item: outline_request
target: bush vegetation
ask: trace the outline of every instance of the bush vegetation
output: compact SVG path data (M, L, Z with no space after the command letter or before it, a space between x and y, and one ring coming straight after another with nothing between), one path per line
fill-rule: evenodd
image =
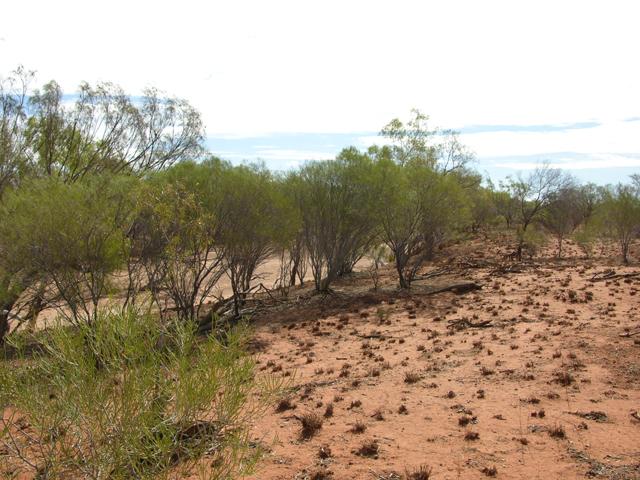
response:
M89 478L93 479L168 478L178 471L183 474L198 473L200 478L234 478L250 469L259 451L249 447L248 430L251 418L273 401L280 386L273 381L256 381L253 359L245 353L246 327L240 325L227 331L223 339L198 337L193 323L162 324L152 315L129 309L124 312L102 312L94 317L93 322L65 328L53 328L40 333L38 350L27 352L23 335L11 336L11 342L17 353L17 366L0 362L0 407L6 408L0 431L6 457L14 462L15 468L25 467L42 478ZM202 464L199 459L207 453L213 469Z
M497 187L473 170L473 156L454 132L429 128L429 118L415 110L408 122L394 119L380 131L387 144L366 149L345 148L331 161L312 161L286 173L271 172L262 165L234 165L208 154L203 147L204 132L199 113L184 100L172 98L152 89L134 100L113 84L81 85L75 103L65 102L59 85L51 81L39 91L30 91L31 73L20 69L0 83L0 342L15 343L44 308L56 308L65 324L41 333L41 347L15 369L2 365L2 402L30 424L38 449L26 452L8 436L17 434L11 427L4 430L3 440L15 455L53 477L75 472L93 479L156 475L175 467L177 459L195 459L205 448L198 438L207 437L208 453L220 454L220 466L210 469L220 479L246 463L245 411L250 411L247 398L256 385L250 360L242 352L240 334L232 328L224 339L196 338L195 332L209 315L208 304L220 300L219 285L225 275L231 281L231 324L242 320L250 293L260 286L259 267L269 258L280 258L281 266L276 288L284 295L310 271L315 291L325 294L365 256L375 260L371 275L376 288L380 287L378 271L384 256L395 268L399 288L408 289L443 245L466 235L499 231L513 234L513 259L520 260L549 234L557 240L557 257L562 255L563 241L572 234L587 253L594 238L608 238L618 243L623 262L630 262L630 243L640 235L640 179L635 175L629 184L604 187L580 185L566 173L544 164L524 176L509 178Z

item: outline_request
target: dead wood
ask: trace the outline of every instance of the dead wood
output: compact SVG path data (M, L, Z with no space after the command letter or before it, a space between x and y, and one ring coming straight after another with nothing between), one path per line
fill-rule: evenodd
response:
M589 282L595 282L611 280L626 278L634 278L640 276L640 272L633 272L622 274L617 274L615 270L608 270L603 272L599 272L593 275Z
M511 263L509 264L504 264L497 267L490 271L489 275L503 274L516 273L520 273L524 270L522 264L518 263Z
M437 277L440 276L445 275L452 272L454 270L450 267L445 267L439 269L428 272L425 273L416 277L416 279L420 280L424 280Z
M358 335L357 334L358 338L367 339L383 339L392 338L382 334L375 333L375 334Z
M478 322L475 323L465 318L461 319L455 319L448 322L447 328L451 328L457 330L462 330L468 328L486 328L492 326L492 321L490 320Z
M635 332L628 332L618 335L621 337L627 338L633 336L640 334L640 330L639 330Z
M458 283L438 288L427 293L427 295L432 295L436 294L450 291L457 294L463 294L472 291L477 290L482 288L482 286L474 282L464 282L462 283Z

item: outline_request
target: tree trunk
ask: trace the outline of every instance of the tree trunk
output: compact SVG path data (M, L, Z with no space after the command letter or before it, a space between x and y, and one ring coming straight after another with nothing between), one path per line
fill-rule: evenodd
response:
M330 278L328 276L320 280L317 290L321 293L328 293L331 282Z
M622 245L622 251L623 263L626 265L630 264L629 263L628 256L628 252L629 246L628 242L623 242Z
M320 287L318 291L322 293L327 293L331 292L330 285L337 279L338 275L337 271L330 268L328 268L327 275L320 280Z
M411 282L405 277L404 273L404 269L397 261L396 264L396 269L398 272L398 280L400 283L400 288L401 288L405 289L410 287L411 286Z
M10 327L9 323L9 319L10 313L12 309L18 298L17 296L13 297L13 296L0 305L0 345L3 344L6 336L9 332Z
M518 261L522 261L522 257L523 249L525 241L525 236L527 228L529 224L529 221L525 221L522 226L522 229L518 239L518 246L516 252L516 256Z
M402 254L398 252L394 252L396 268L398 274L399 284L401 289L406 289L410 288L410 279L405 278L404 269L406 262L401 261L401 256Z
M402 272L399 272L399 280L400 288L403 289L409 289L410 287L410 282L407 280Z
M557 257L560 258L562 257L562 250L563 238L561 235L558 239L558 246Z
M291 286L295 286L296 282L296 278L298 273L298 262L294 260L290 274L290 278L289 285Z
M5 338L9 331L9 310L2 310L0 313L0 346L4 343Z

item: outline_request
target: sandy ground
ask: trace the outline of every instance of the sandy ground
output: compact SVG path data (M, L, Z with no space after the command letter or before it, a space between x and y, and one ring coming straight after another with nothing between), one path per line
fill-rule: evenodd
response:
M262 282L266 288L274 288L279 276L280 259L277 255L269 258L258 267L254 281L254 286ZM50 307L42 310L39 314L36 322L31 325L32 328L41 329L54 326L64 322L61 312L69 314L68 309L64 308L56 308ZM220 279L211 293L207 298L207 302L214 302L221 298L229 298L232 294L232 289L230 279L225 273ZM114 303L120 304L124 303L124 299L118 296L117 297L101 299L100 302L101 307L107 308ZM121 289L126 289L126 284L124 279L118 281L117 279L114 283L121 284ZM305 278L311 278L311 274L309 270ZM364 259L359 265L365 264ZM123 273L123 278L126 278L125 273ZM12 321L12 329L14 324Z
M568 478L640 478L640 421L632 415L640 409L640 337L619 335L640 329L640 278L590 282L595 273L614 267L618 274L639 270L619 267L614 259L581 260L576 257L557 262L550 257L538 259L514 273L495 273L495 265L468 269L501 258L502 246L479 241L451 254L459 261L452 275L435 277L427 284L445 284L462 279L476 281L483 289L462 295L444 293L430 296L418 287L407 297L393 291L390 271L383 293L365 292L372 284L363 274L336 285L336 294L322 301L267 315L257 320L256 341L262 371L293 376L295 388L289 399L294 408L279 411L275 406L254 424L255 439L271 449L252 479L369 479L424 478L409 476L417 467L428 464L435 479L510 478L533 479ZM301 417L314 412L322 419L322 427L309 439L301 438ZM491 320L486 328L453 329L449 322L463 319L476 323ZM360 451L371 440L378 446L377 452Z
M286 402L273 406L252 425L253 439L269 451L249 480L396 479L475 479L487 477L525 479L585 478L640 479L640 336L620 336L640 329L640 277L591 282L594 275L614 268L617 275L640 271L640 266L621 267L613 250L598 251L598 258L584 260L575 245L567 245L567 259L555 260L550 249L542 252L540 257L512 269L504 256L507 246L503 240L479 240L449 247L424 272L449 271L417 283L410 293L396 290L394 273L389 267L382 272L382 288L373 292L371 279L363 270L336 283L334 295L311 295L310 286L292 290L291 299L299 299L256 316L253 346L261 373L292 378L292 388ZM434 287L472 280L483 288L459 295L450 292L430 295ZM323 425L308 438L301 438L301 419L315 413ZM266 286L278 270L275 258L261 268ZM420 465L432 472L430 477L414 475ZM633 258L640 259L640 244L632 252Z

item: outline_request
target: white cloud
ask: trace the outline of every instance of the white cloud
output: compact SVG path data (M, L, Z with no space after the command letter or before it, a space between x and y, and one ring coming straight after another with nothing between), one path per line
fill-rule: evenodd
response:
M589 154L582 156L582 158L571 157L554 159L554 161L548 162L552 168L558 168L566 170L579 170L623 168L640 168L640 157L636 157L613 154L600 154ZM499 161L491 166L519 170L531 170L540 166L540 162L501 162Z
M226 132L216 133L214 137L209 137L213 139L230 140L238 140L258 138L264 137L268 137L270 135L265 132L256 132L242 131L244 132L232 133Z
M275 149L259 150L255 151L255 157L265 160L287 160L293 162L302 162L308 160L325 160L335 158L335 153L309 150L287 149L283 149L273 148Z
M358 147L362 148L366 148L372 145L376 145L381 146L387 144L388 140L378 135L368 135L366 136L361 136L357 138L358 143Z
M640 110L640 63L635 61L640 34L636 24L640 14L640 4L634 0L544 0L515 2L506 0L432 2L414 1L264 1L200 2L195 0L171 1L113 1L107 4L74 0L27 0L4 2L1 32L6 41L0 43L0 71L6 72L20 63L39 70L41 79L57 78L67 90L84 80L110 79L135 92L149 83L189 99L203 111L209 132L243 133L289 131L376 131L392 117L405 114L413 105L429 113L441 125L492 123L541 123L636 116Z
M559 124L565 122L600 121L600 127L552 132L490 132L463 135L463 139L481 158L538 155L554 152L576 152L586 155L573 163L574 168L622 165L638 166L633 157L602 158L597 155L640 153L640 122L625 122L621 119L640 116L640 62L636 61L640 35L640 3L635 0L485 0L455 0L443 2L369 0L302 2L298 0L241 0L230 2L114 0L107 4L77 0L9 0L1 9L0 75L21 64L39 71L39 82L57 79L69 93L82 81L112 80L134 94L149 84L190 100L202 112L209 136L228 141L267 136L274 132L376 132L392 118L406 116L413 106L431 115L433 126ZM265 144L251 151L251 157L291 162L329 158L334 155L311 149L271 147ZM379 137L361 137L361 148L381 141ZM229 152L228 158L247 158L244 154Z
M640 122L609 122L593 128L575 129L547 132L492 132L461 135L461 140L480 156L484 157L516 155L541 155L552 152L594 153L601 152L640 153Z

